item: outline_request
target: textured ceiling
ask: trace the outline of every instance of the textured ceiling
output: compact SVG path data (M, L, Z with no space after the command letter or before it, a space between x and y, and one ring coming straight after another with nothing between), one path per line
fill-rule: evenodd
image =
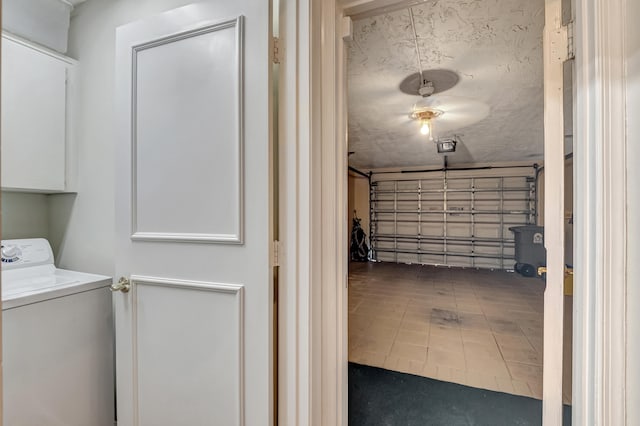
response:
M444 159L436 151L435 145L420 134L418 124L408 118L415 103L425 101L446 112L434 121L436 136L460 135L462 143L448 159L449 164L488 163L543 159L543 87L542 34L544 22L544 0L432 0L412 8L421 60L422 70L445 69L458 73L459 82L452 88L426 99L401 93L399 85L408 75L419 71L409 8L354 21L353 39L348 48L349 151L355 152L349 158L350 165L362 168L411 167L442 165Z

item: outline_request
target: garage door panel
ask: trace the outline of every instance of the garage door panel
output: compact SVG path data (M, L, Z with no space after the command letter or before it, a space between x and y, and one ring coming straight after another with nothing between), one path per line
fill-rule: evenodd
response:
M401 222L397 224L397 234L399 235L403 235L416 236L419 234L418 231L418 226L417 222L415 223L403 223Z
M471 224L467 222L462 222L458 223L451 223L447 228L447 237L464 237L469 238L473 236L473 228Z
M443 235L444 230L440 223L422 223L421 226L421 235L426 236L433 236L442 237Z

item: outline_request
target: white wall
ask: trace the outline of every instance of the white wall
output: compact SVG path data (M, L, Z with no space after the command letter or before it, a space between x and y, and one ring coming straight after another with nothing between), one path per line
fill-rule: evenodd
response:
M118 26L146 16L191 3L194 0L92 0L76 7L71 23L68 55L79 60L78 79L79 104L75 132L78 148L78 174L77 195L75 199L62 195L51 195L51 227L56 230L55 241L59 244L58 263L61 267L83 271L113 275L114 269L114 142L114 67L115 31ZM61 236L60 229L65 230Z
M72 9L71 5L60 0L2 0L2 29L62 53L67 52L67 43L70 15Z
M2 191L1 195L2 203L2 239L33 238L49 238L49 207L47 196L43 194L35 194L19 193Z
M640 122L638 118L640 114L640 28L637 23L637 19L640 14L640 2L633 0L627 0L626 21L627 36L626 42L627 54L627 162L627 194L628 208L627 215L628 223L627 236L627 283L631 284L627 287L627 344L628 348L627 357L627 425L640 425L640 285L640 218L640 191L637 186L640 181Z
M33 238L47 238L51 244L57 264L59 264L59 247L64 240L76 196L74 193L54 195L2 191L1 197L2 201L2 239ZM55 201L56 209L51 207Z

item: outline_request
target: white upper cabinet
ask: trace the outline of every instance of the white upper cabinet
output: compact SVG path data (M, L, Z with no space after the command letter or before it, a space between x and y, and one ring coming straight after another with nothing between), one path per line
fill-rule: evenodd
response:
M3 189L49 192L64 191L67 187L67 169L66 164L68 145L67 135L68 105L67 75L75 61L2 34L1 149L1 183Z

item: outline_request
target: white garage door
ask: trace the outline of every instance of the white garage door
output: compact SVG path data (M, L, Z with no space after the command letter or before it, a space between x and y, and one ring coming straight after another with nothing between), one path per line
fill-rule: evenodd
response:
M373 258L379 261L503 269L512 269L514 264L514 239L510 227L535 223L536 217L535 167L503 168L476 170L437 172L373 174L371 188L371 239Z

